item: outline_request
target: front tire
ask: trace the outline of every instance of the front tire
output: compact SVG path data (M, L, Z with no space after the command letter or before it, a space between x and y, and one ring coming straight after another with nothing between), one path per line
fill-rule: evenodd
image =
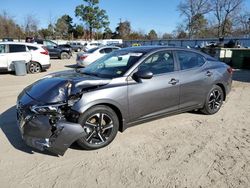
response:
M205 114L210 115L217 113L220 109L223 103L224 95L222 88L217 85L215 85L208 93L204 106L201 110L201 112Z
M28 73L29 73L33 74L38 73L42 71L41 65L39 63L35 62L29 62L27 65L27 69Z
M83 137L77 140L78 145L82 148L84 149L91 150L98 149L106 146L112 142L116 135L118 131L119 126L119 122L118 118L116 114L112 109L107 106L99 105L101 106L97 106L93 107L85 112L85 113L81 115L78 121L82 126L84 130L86 135Z

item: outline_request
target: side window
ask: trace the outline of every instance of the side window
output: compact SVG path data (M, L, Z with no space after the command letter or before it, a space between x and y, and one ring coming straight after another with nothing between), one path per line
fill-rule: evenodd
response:
M100 50L100 53L104 54L108 54L108 53L112 52L112 48L107 48Z
M25 45L13 44L9 44L9 52L11 53L22 52L26 52L26 46Z
M6 48L4 44L1 44L0 47L0 55L2 53L6 53Z
M158 52L152 55L148 58L139 66L139 70L150 70L153 74L157 75L158 74L162 74L172 72L175 70L174 65L174 60L173 55L171 51L164 51L162 52Z
M50 47L55 47L58 46L54 43L50 41L44 41L44 45Z
M34 51L38 49L37 47L31 46L27 46L28 50L30 51Z
M118 50L118 48L112 48L112 51L114 51Z
M199 54L194 52L184 51L177 51L177 54L180 65L181 70L184 70L193 68L202 66L205 62L205 61L202 55Z

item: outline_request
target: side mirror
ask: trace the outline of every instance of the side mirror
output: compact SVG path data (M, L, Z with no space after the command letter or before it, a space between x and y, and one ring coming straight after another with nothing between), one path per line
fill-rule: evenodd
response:
M153 77L153 73L151 71L147 70L141 70L137 71L137 72L133 74L133 77L136 79L151 79Z

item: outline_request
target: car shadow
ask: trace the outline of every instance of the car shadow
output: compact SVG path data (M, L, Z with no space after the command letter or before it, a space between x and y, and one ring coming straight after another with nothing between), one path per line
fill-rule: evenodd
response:
M51 153L48 151L40 151L36 149L30 147L26 145L24 141L22 139L21 134L18 127L16 123L16 111L15 106L13 106L7 110L0 115L0 130L1 128L3 132L10 143L15 149L22 151L29 154L39 153L52 156L58 157L58 155Z
M83 67L81 67L76 64L71 64L73 65L65 65L65 67L70 68L79 69Z
M234 70L233 75L233 80L242 82L246 82L250 83L250 70Z
M15 71L10 71L8 72L0 72L0 75L15 75Z

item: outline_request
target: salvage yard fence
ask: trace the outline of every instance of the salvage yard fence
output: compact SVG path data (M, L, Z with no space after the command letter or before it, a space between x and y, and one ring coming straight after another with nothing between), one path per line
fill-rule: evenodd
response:
M153 40L126 40L123 42L125 46L134 46L139 45L143 46L148 45L163 45L181 47L185 47L189 46L190 47L201 46L205 44L214 43L212 42L218 43L220 39L216 38L204 38L202 39L171 39ZM228 43L231 40L238 41L239 44L243 47L250 47L250 37L248 38L225 38L223 42L224 42L224 44Z

